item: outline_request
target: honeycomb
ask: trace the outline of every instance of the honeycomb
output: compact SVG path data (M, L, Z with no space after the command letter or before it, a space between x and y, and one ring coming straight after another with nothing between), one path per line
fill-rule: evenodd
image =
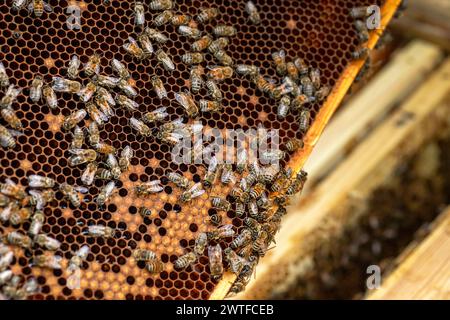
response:
M129 144L135 152L130 171L123 173L117 183L118 191L105 208L99 208L93 200L105 182L97 180L84 197L81 207L73 208L58 191L55 200L45 207L45 222L42 231L63 243L57 254L63 257L61 271L30 267L32 253L17 248L11 269L14 273L36 278L42 290L31 299L208 299L218 282L210 277L208 256L201 256L195 265L181 271L173 269L173 261L191 249L198 233L208 231L215 227L205 221L215 213L206 194L186 205L178 203L180 191L169 182L165 175L176 170L197 183L204 177L205 169L200 165L174 164L169 147L151 139L139 139L128 125L129 112L117 107L116 114L101 130L101 139L120 150ZM189 87L189 68L180 59L190 48L191 41L177 33L171 24L157 28L171 38L163 47L175 63L176 70L169 74L153 59L140 62L125 53L122 47L129 35L136 36L133 14L133 1L113 1L89 0L76 2L81 10L81 30L70 30L66 23L69 16L65 9L74 1L48 0L54 12L46 12L38 19L24 9L13 13L9 0L0 3L0 56L12 83L22 88L29 88L36 74L40 74L49 83L53 76L65 76L70 57L76 53L84 64L93 53L101 53L102 73L113 74L109 62L113 57L124 63L130 72L138 95L134 100L141 106L134 116L138 117L161 106L166 106L171 121L183 116L185 110L174 100L174 94ZM237 63L255 64L266 77L277 77L270 55L276 50L284 49L288 58L302 57L312 67L320 69L323 83L333 87L352 58L351 54L359 44L349 12L352 7L376 3L381 6L383 1L363 0L354 1L334 0L306 1L268 0L256 1L263 23L251 25L244 10L246 1L208 0L176 1L176 12L196 16L200 7L218 7L220 14L216 21L198 27L210 33L215 24L234 25L239 33L231 38L227 51ZM70 167L67 161L71 135L60 130L63 117L85 106L75 95L58 93L58 109L52 110L42 103L31 103L28 89L24 89L13 106L24 127L24 134L18 137L16 148L9 150L0 148L0 181L10 178L17 183L28 186L27 177L32 174L42 174L54 179L60 184L81 185L82 167ZM299 130L298 111L293 111L283 120L277 119L277 103L259 92L248 79L235 75L219 84L224 96L222 113L201 113L198 119L205 127L224 129L251 129L261 125L270 129L278 129L282 143L294 137L302 139L303 133ZM79 289L69 289L65 267L75 251L87 244L91 250L83 267ZM135 248L145 248L155 251L167 268L155 277L144 270L144 264L136 263L131 256ZM132 189L137 183L160 179L164 187L164 192L144 199L135 197ZM88 238L81 232L89 224L102 224L118 230L116 238ZM150 79L155 73L161 77L169 93L169 99L159 100L152 88ZM244 223L230 210L224 217L223 223L232 223L238 232ZM26 232L30 226L28 221L18 228L0 224L0 234L19 229ZM140 206L148 207L153 214L144 220L137 212ZM212 189L214 194L228 194L230 187L217 185ZM146 21L152 21L159 12L150 11L146 3ZM214 64L212 56L207 54L203 67ZM312 104L312 122L321 104ZM206 90L202 89L198 95L206 97ZM80 123L81 127L89 125L86 120ZM81 81L85 85L89 80L85 77ZM43 253L39 248L33 254Z

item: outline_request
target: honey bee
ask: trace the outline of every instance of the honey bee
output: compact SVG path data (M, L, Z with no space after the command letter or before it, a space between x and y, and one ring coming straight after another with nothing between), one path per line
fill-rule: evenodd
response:
M222 166L221 183L225 184L234 183L235 183L236 179L234 173L233 173L231 164L223 164Z
M52 85L52 89L56 92L61 92L77 94L81 89L81 83L77 81L69 80L59 77L53 77Z
M42 89L43 96L45 100L48 107L52 109L56 109L58 105L58 102L57 97L54 91L51 86L47 85L44 85Z
M303 148L304 144L302 140L296 138L292 138L287 142L285 146L286 150L290 152L294 152L302 148Z
M356 20L354 23L354 25L357 31L357 35L360 42L360 43L364 43L368 41L369 39L369 32L365 23L361 20Z
M210 273L213 279L217 279L221 278L223 273L222 254L222 249L218 243L216 246L208 246L208 253L209 261Z
M214 156L210 158L208 168L203 181L203 185L206 187L211 187L213 184L215 180L217 174L218 166L218 162L216 157Z
M204 50L207 49L212 42L212 38L208 35L205 35L198 40L193 43L192 42L191 48L193 52L199 52Z
M102 180L111 180L112 178L112 174L110 170L103 168L99 168L95 173L95 177Z
M165 70L171 72L175 70L175 66L173 62L166 52L165 52L161 49L159 49L156 53L156 57L159 63L160 62L162 64Z
M136 58L139 60L142 60L146 58L146 54L144 52L139 46L135 39L133 37L129 36L128 38L128 42L123 45L123 47L127 53Z
M152 11L153 10L157 11L164 10L169 10L173 8L173 4L172 0L154 0L149 3L149 6Z
M93 184L97 170L98 166L96 162L92 162L87 164L86 168L83 173L81 177L81 180L84 185L88 185L89 186Z
M100 56L97 54L93 54L93 55L89 57L88 61L84 66L84 73L89 77L95 74L99 74L100 70L100 66L101 60Z
M161 181L159 180L156 180L148 182L139 185L135 187L135 191L137 195L137 196L142 197L157 193L162 192L164 188L161 185Z
M221 239L226 238L232 237L235 235L235 231L233 229L233 225L229 224L222 226L215 230L207 233L208 239L208 240L217 241Z
M209 71L208 72L208 78L219 82L232 77L234 72L232 68L228 66L217 66L213 67L208 67Z
M121 153L121 155L119 159L119 166L122 172L124 172L128 170L130 166L131 159L133 156L133 151L129 145L125 146Z
M111 117L115 115L114 111L111 107L106 97L105 96L97 95L96 95L94 100L101 113L103 113L106 118L107 118Z
M96 85L101 86L112 89L116 87L118 84L120 79L115 77L103 75L95 75L93 79ZM91 83L92 83L91 81L88 85ZM99 87L95 88L98 89L98 88Z
M12 108L8 107L9 108L4 108L0 110L0 113L3 118L12 128L16 130L20 130L23 128L22 124L20 120L17 116L15 112Z
M260 68L256 66L252 65L240 64L236 66L236 71L239 75L244 76L249 76L253 78L254 77L258 75L260 71Z
M198 115L198 107L194 99L190 93L186 91L186 92L182 93L184 92L175 93L175 97L178 103L184 108L186 112L189 117L194 118Z
M283 159L285 156L286 155L284 151L280 150L273 150L269 151L266 151L262 153L261 158L265 163L271 163L276 162Z
M298 70L300 76L302 77L307 75L309 71L309 68L306 62L302 59L298 57L294 60L294 64L295 66Z
M252 234L250 230L246 228L244 228L240 234L231 242L230 247L234 249L236 249L244 246L248 244L249 244L252 239Z
M246 217L244 220L244 224L248 227L251 232L253 241L254 240L257 239L260 233L261 227L261 225L254 219L250 217Z
M187 53L181 56L181 58L182 62L188 65L199 64L203 62L204 58L203 54L198 52L193 52L195 53Z
M55 180L51 179L52 178L45 177L38 175L30 175L28 178L29 183L29 187L34 188L53 188L55 185Z
M120 79L118 83L118 86L126 95L127 96L131 98L136 97L138 93L136 91L128 81L124 79Z
M7 178L4 183L0 183L0 193L9 197L11 197L18 200L23 200L26 196L25 188L15 183L11 179Z
M277 100L281 98L284 95L286 95L292 92L294 87L293 84L292 80L289 78L285 78L285 81L280 85L270 90L269 93L271 97Z
M30 249L32 245L32 239L26 235L20 233L16 231L12 231L5 235L4 238L5 242L10 245L17 246L26 249Z
M124 64L123 64L118 60L114 58L113 60L112 58L111 64L112 70L118 74L120 78L125 79L131 78L129 72L125 66Z
M252 248L255 253L260 257L266 256L265 255L268 249L269 237L268 233L265 231L261 231L259 235L256 240L252 243Z
M310 111L307 109L303 108L300 112L299 121L299 128L301 132L306 133L309 128L311 115L310 116Z
M300 73L298 69L292 61L286 63L286 71L288 76L294 81L298 81L299 77L300 77Z
M101 100L106 100L106 101L109 105L114 106L116 105L115 100L111 93L106 89L102 87L97 87L96 97L98 98L97 101L98 103L99 99Z
M282 50L272 53L272 58L276 67L277 73L282 76L286 74L287 70L287 68L285 58L286 55L284 50Z
M38 75L35 78L32 82L30 89L30 97L33 102L38 102L42 97L42 88L44 83L42 77Z
M173 132L165 131L160 131L157 136L162 142L172 146L176 145L182 140L183 136L182 134Z
M147 27L144 32L149 38L157 42L158 43L162 44L166 43L169 39L169 38L157 30L155 29L149 28Z
M13 103L14 103L21 91L21 89L17 88L15 88L15 86L11 84L8 88L5 94L0 101L0 108L7 108L11 107Z
M153 88L159 99L164 99L168 97L167 90L166 90L162 81L157 75L153 75L155 76L152 76L151 81Z
M37 210L41 210L47 203L53 200L55 195L53 190L45 190L41 192L40 192L36 190L30 190L29 193L30 196L25 199L25 201L26 205L35 206Z
M116 187L114 181L110 181L106 186L102 188L96 200L97 205L101 207L105 205L106 203L111 197Z
M137 111L139 107L139 104L132 100L127 97L128 96L118 94L115 99L115 100L118 105L127 109L131 111Z
M10 269L6 270L5 270L7 266L8 266L12 263L14 256L13 252L9 252L0 258L0 286L2 286L8 282L12 278L13 274L13 273Z
M89 253L90 253L90 248L86 245L84 245L76 251L71 258L69 262L68 270L69 272L73 272L78 269L81 268L82 264L87 258Z
M57 240L48 236L48 235L43 234L39 234L34 238L34 242L40 246L46 249L51 251L55 251L59 249L61 245L61 243Z
M155 259L156 260L151 260L146 263L146 267L145 265L147 271L152 274L156 274L160 273L164 271L165 267L162 261Z
M183 255L178 258L174 263L174 267L177 269L184 269L188 267L190 265L196 262L197 258L197 256L194 252L190 252L188 253Z
M194 248L194 250L195 254L199 256L202 255L205 249L208 242L207 235L206 233L202 232L197 237L195 241Z
M156 254L153 251L144 249L137 249L133 251L133 258L137 261L145 261L156 260L157 258Z
M112 176L115 179L119 179L120 176L122 172L120 168L119 164L116 157L115 157L113 153L109 153L107 156L106 163L109 168L110 168Z
M258 10L255 5L252 1L248 1L245 6L245 9L249 17L250 22L256 25L261 23L261 18L259 13Z
M290 109L291 103L291 99L288 95L284 95L281 99L278 108L277 115L279 119L285 119Z
M211 201L213 207L218 210L226 212L231 210L231 203L228 201L219 197L213 197Z
M216 101L219 101L219 103L222 99L223 98L222 93L219 87L215 82L211 80L207 80L206 83L205 83L208 90L209 95Z
M199 66L193 66L190 72L190 77L191 91L196 94L198 93L203 85L204 82L202 77L204 73L202 68Z
M313 101L315 100L310 98L307 95L303 94L297 96L292 100L291 105L294 109L299 109L303 107L304 105Z
M77 78L79 74L79 70L81 63L77 55L73 55L69 63L69 65L67 71L67 75L69 79L73 79Z
M154 53L154 49L152 44L147 34L143 33L138 36L139 45L140 44L141 46L143 51L146 58L149 58Z
M273 80L267 79L261 75L259 74L255 75L257 76L252 77L252 81L261 92L268 93L272 93L275 88L275 85Z
M28 7L28 11L31 12L33 12L36 17L41 17L44 11L51 12L53 11L53 8L47 3L42 0L33 0L29 3Z
M369 55L369 49L366 47L361 47L357 49L351 54L351 55L354 60L359 60L367 58Z
M201 189L201 183L195 183L187 190L182 193L180 197L180 201L183 202L188 202L193 200L193 199L198 197L205 193L205 190Z
M109 118L108 117L108 116L102 113L97 107L94 103L90 102L86 104L86 110L92 120L96 122L98 125L99 126L103 126L105 122L107 122Z
M144 137L150 137L152 134L151 130L145 123L140 120L137 119L133 117L130 120L130 126L139 133L137 134L140 135Z
M180 15L173 15L170 21L171 21L172 25L177 26L183 25L187 25L191 20L191 17L188 15L182 14L178 14Z
M178 187L184 189L185 189L189 188L190 184L190 181L185 177L179 174L174 172L171 172L167 174L167 178Z
M305 183L307 179L307 173L303 170L299 172L294 180L289 186L286 192L286 194L291 196L293 195L301 192Z
M350 17L354 18L355 19L367 17L369 15L368 11L368 7L366 6L362 6L360 7L355 7L350 10Z
M199 105L202 112L217 112L221 110L222 109L222 105L221 103L217 101L213 101L202 99L199 101Z
M93 82L91 80L88 84L77 93L81 100L86 103L87 102L90 100L96 91L97 89L97 85Z
M153 24L156 26L161 26L170 22L174 14L172 10L166 10L161 13L162 14L157 15L153 21Z
M321 79L320 81L321 74L319 69L315 68L316 69L311 69L310 74L309 72L309 77L311 81L315 88L315 89L319 89L321 86Z
M317 101L322 101L326 99L330 93L331 90L329 86L324 86L317 90L315 96L315 97Z
M246 262L246 260L241 257L235 252L230 248L226 248L224 251L226 261L228 262L229 266L229 270L233 273L237 275L239 275L244 266Z
M88 190L84 188L78 187L74 187L66 183L64 183L59 186L59 190L61 191L63 195L73 206L77 208L81 206L81 198L78 193L78 192L83 193L87 193Z
M138 212L140 212L138 213L142 216L141 217L145 218L146 217L150 217L152 213L151 210L145 207L140 207Z
M25 6L28 2L28 0L13 0L12 5L12 7L11 7L13 11L18 11L25 7Z
M9 198L6 196L2 194L0 194L0 207L3 207L10 203Z
M8 87L10 85L9 78L7 74L6 70L2 62L0 62L0 87Z
M230 37L235 36L237 32L236 28L232 26L222 25L218 25L213 28L213 34L218 37Z
M116 233L116 230L110 227L103 225L90 225L84 232L83 230L83 234L89 236L87 237L102 238L106 238L106 239L110 238L114 238Z
M199 29L192 27L184 25L182 25L178 27L178 31L180 35L190 38L195 39L195 40L200 38L201 36L201 32Z
M222 65L229 66L233 65L234 63L233 59L223 50L221 49L219 50L217 50L214 54L215 59L217 59Z
M135 21L135 25L138 27L143 27L145 24L145 9L142 1L136 1L134 5L134 11Z
M54 269L61 269L61 265L62 257L51 254L41 254L43 255L38 255L34 257L32 261L32 265L35 266L43 268Z
M243 173L247 166L248 157L248 153L246 149L242 149L241 151L240 149L237 155L236 167L236 171L239 173Z
M203 8L199 14L197 15L196 19L198 23L205 23L210 21L214 19L218 16L219 13L217 8Z
M237 202L236 205L236 210L235 210L237 218L238 217L242 217L245 213L245 203L243 202Z
M17 203L15 202L10 202L0 213L0 221L4 223L6 223L10 219L12 214L15 212L17 212L19 208Z
M239 201L240 202L245 203L249 200L247 198L249 195L240 187L235 186L232 190L231 189L230 196L233 198Z
M91 122L89 125L88 131L89 133L89 144L92 146L97 145L99 142L100 144L100 134L98 126L96 122Z

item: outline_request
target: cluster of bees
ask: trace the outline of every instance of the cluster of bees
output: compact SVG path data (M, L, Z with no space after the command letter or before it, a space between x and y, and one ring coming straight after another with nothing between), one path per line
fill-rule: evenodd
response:
M356 60L361 59L366 59L369 55L369 49L365 45L368 41L370 36L368 28L365 19L371 14L368 6L358 7L352 8L350 12L350 16L354 21L354 26L357 32L358 42L359 40L360 46L352 54L352 58Z
M14 246L32 252L37 249L46 251L41 254L33 254L31 266L54 269L61 269L62 256L52 254L60 248L61 242L42 232L42 228L45 222L44 207L54 199L56 183L53 179L37 175L28 176L29 186L28 190L9 179L0 184L0 221L3 225L16 227L25 223L30 223L26 234L18 231L12 231L4 235L0 244L0 280L1 294L7 299L24 299L30 295L37 293L39 288L34 278L30 278L20 287L22 280L20 276L14 275L8 267L13 261L15 253L3 244ZM69 262L68 271L79 269L89 253L89 246L84 246L75 252ZM64 183L57 187L69 201L79 203L80 199L74 187Z
M100 139L100 129L114 114L117 105L133 115L129 118L129 126L142 138L155 138L166 145L175 146L182 138L195 133L195 128L184 123L184 118L168 121L167 107L162 107L144 114L138 119L132 114L140 108L133 99L138 95L132 84L130 73L122 62L114 58L110 64L115 75L101 74L101 57L94 53L83 66L83 73L89 80L84 87L79 79L82 62L76 55L72 56L67 69L66 78L57 76L48 85L40 75L36 76L30 87L30 99L35 103L43 100L50 109L58 108L57 92L76 94L86 106L66 116L60 128L72 136L68 162L70 166L85 166L81 179L84 186L76 186L63 183L58 185L53 179L36 175L29 176L29 191L9 180L0 185L0 221L15 226L30 220L28 235L14 230L3 238L6 243L28 250L38 247L53 252L59 249L60 242L40 232L45 220L43 208L54 199L55 191L61 192L72 206L80 207L83 195L97 178L106 182L95 199L98 206L103 207L115 191L115 182L130 166L133 150L127 145L121 152ZM153 0L147 5L151 10L161 12L151 21L152 27L147 26L144 2L134 2L134 20L138 33L135 40L131 35L123 46L123 50L140 62L154 57L167 73L175 71L175 63L162 47L170 38L156 28L171 23L180 35L191 40L191 50L180 57L181 61L190 67L189 90L174 93L175 100L183 107L187 116L194 119L202 112L219 112L222 108L223 94L219 87L220 82L237 74L250 80L257 89L278 103L277 117L284 120L291 110L299 110L299 129L304 133L308 130L311 119L310 110L313 103L322 102L330 94L330 88L322 83L319 69L311 67L301 58L287 59L285 50L272 53L273 66L281 80L265 78L258 65L236 64L226 50L231 38L237 34L235 26L219 25L212 27L212 34L201 32L197 25L213 22L220 14L217 8L204 8L194 17L176 12L172 0ZM249 154L245 151L238 154L236 165L221 163L214 155L209 161L203 181L195 183L175 172L167 174L167 179L182 190L179 201L184 204L202 195L218 181L233 187L226 197L211 195L211 205L217 212L210 217L210 223L215 226L214 230L198 234L192 250L181 256L174 263L175 269L183 269L192 265L207 251L210 273L213 279L220 279L226 268L238 277L229 294L235 294L243 290L249 281L259 259L264 256L273 243L290 196L301 192L307 176L304 170L295 175L291 169L284 169L274 164L260 165L258 161L248 163ZM11 128L0 126L0 145L5 148L15 148L15 139L23 128L12 107L21 90L10 84L5 68L0 61L0 88L8 88L0 101L1 116ZM10 250L0 248L0 286L4 285L3 294L10 298L20 298L38 291L33 278L23 284L7 269L14 256ZM287 154L303 147L303 141L293 137L279 150L265 151L261 155L265 163L283 160ZM146 270L152 274L161 273L165 268L163 262L150 250L138 249L133 252L134 260L146 262ZM12 6L15 11L28 7L37 17L52 9L42 0L14 0ZM61 256L46 253L33 257L33 266L54 269L61 269ZM361 44L368 41L368 32L363 21L357 19L366 17L367 8L355 8L351 11ZM136 185L135 192L140 198L164 191L160 179ZM83 232L85 236L108 238L115 237L117 229L102 225L89 225ZM70 258L68 271L79 269L90 253L89 246L83 246ZM222 224L222 214L232 211L245 222L238 235L232 224ZM153 89L160 100L169 98L162 79L156 74L151 77ZM261 23L261 17L253 1L248 1L245 6L249 22L255 24ZM218 64L207 67L207 71L201 66L209 53ZM355 59L366 58L368 49L363 47L352 54ZM207 90L209 98L196 101L195 97L204 86ZM143 206L138 212L144 217L151 216L151 211ZM91 121L85 129L78 126L88 115ZM149 125L158 123L158 128L152 130ZM229 246L223 249L225 240L229 241ZM209 149L199 153L206 154Z

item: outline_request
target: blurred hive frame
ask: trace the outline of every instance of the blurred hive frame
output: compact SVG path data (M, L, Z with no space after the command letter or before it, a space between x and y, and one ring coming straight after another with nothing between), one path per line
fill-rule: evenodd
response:
M210 279L207 255L202 256L194 266L182 271L174 270L172 263L194 245L196 234L212 229L205 221L214 213L207 195L188 205L180 205L177 200L180 193L165 178L166 173L178 170L194 181L200 181L204 174L204 168L197 165L177 165L171 162L170 149L153 141L139 141L127 125L127 112L117 109L117 115L101 130L101 138L118 149L130 144L135 151L131 171L123 174L117 184L119 190L105 210L100 210L92 199L103 183L96 183L80 208L67 207L60 193L45 211L46 220L43 230L63 243L60 250L64 267L73 252L86 243L92 248L82 271L80 288L70 290L64 269L52 271L29 267L31 256L16 248L12 269L17 274L36 277L43 290L34 299L223 299L235 277L227 272L220 282ZM283 48L290 59L299 56L322 72L322 81L334 89L324 105L313 104L313 123L306 136L299 131L297 110L282 120L277 119L275 102L260 94L249 81L236 76L219 85L224 93L224 111L220 114L203 113L199 118L203 125L220 129L255 128L259 123L268 128L279 129L281 143L293 137L305 140L305 147L282 164L299 171L325 126L347 91L365 61L351 61L351 53L358 44L349 11L354 6L375 4L370 0L347 1L328 0L314 1L289 1L273 0L257 1L264 23L257 26L248 24L243 1L177 1L177 10L195 16L199 8L206 5L218 7L221 14L217 22L234 25L239 34L231 40L228 51L237 63L257 64L268 77L276 74L269 58L273 51ZM74 1L51 1L54 11L39 18L31 17L25 9L13 14L8 1L0 3L0 60L4 63L12 83L24 88L29 87L35 75L40 74L49 82L53 76L62 75L72 55L78 54L84 64L94 52L102 53L102 68L105 73L112 73L108 61L114 58L124 62L130 71L139 94L136 100L140 105L138 113L142 114L162 105L167 106L171 121L183 115L183 109L173 100L173 93L185 88L189 78L189 71L179 58L188 48L186 39L178 35L172 25L160 28L171 37L164 49L174 58L176 69L172 74L165 73L154 61L139 63L124 53L122 46L129 34L133 34L132 1L111 1L93 0L77 2L81 10L81 30L69 30L66 25L68 15L64 9ZM81 101L68 94L59 95L59 109L51 110L45 105L30 103L27 95L21 94L14 107L26 130L13 150L0 149L0 179L9 177L26 187L28 175L42 173L53 178L59 183L78 183L82 172L79 168L69 167L66 160L70 136L60 131L61 118L82 107ZM153 249L167 266L165 271L153 277L130 257L134 248ZM120 229L118 238L105 240L84 237L80 224L97 223ZM130 190L138 183L161 178L165 192L144 200L135 197ZM373 48L398 7L400 0L374 1L382 7L382 29L372 33L368 46ZM169 99L161 102L151 89L150 78L156 72L169 88ZM231 223L239 230L243 222L231 211L224 218L224 223ZM136 212L141 205L152 209L153 217L144 219ZM227 194L228 187L214 186L214 194ZM0 226L2 234L16 228ZM152 20L156 14L147 11L147 21ZM206 25L204 30L211 31L211 25ZM213 60L208 56L205 66ZM21 228L30 228L26 222Z

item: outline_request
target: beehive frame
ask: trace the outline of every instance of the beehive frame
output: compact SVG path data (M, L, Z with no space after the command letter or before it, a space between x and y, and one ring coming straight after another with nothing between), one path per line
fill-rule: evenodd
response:
M71 298L124 299L192 299L223 298L233 278L227 273L219 284L208 276L208 260L206 256L201 257L193 270L175 272L170 264L192 246L195 235L210 228L206 223L198 224L196 218L205 222L211 212L207 195L198 201L192 208L182 207L176 202L180 192L163 179L165 193L145 200L135 198L130 191L139 179L143 182L164 176L168 172L178 170L195 181L202 179L204 168L195 166L178 166L171 164L167 148L153 141L138 141L127 125L127 113L120 110L101 132L102 138L119 149L129 143L136 152L132 169L120 178L119 192L104 211L98 209L92 201L101 184L92 187L81 209L69 208L60 194L45 212L47 220L43 230L64 243L61 250L66 265L72 251L87 243L92 251L84 268L80 289L68 289L64 272L29 268L30 256L17 249L12 269L16 273L36 277L43 290L32 298L41 299ZM228 50L239 63L257 63L269 77L276 75L269 59L273 48L284 48L291 59L298 55L304 58L313 66L321 69L325 82L335 89L322 109L318 103L313 106L313 124L305 138L298 130L297 113L292 113L281 123L276 120L276 106L273 101L263 96L245 79L234 77L221 85L227 100L223 114L202 114L199 119L205 125L220 128L253 127L260 123L269 128L281 129L283 142L289 137L304 138L305 148L290 158L289 165L298 171L364 62L356 61L347 66L351 59L350 53L358 45L348 12L354 5L371 5L370 1L323 1L319 3L268 0L260 5L261 15L270 22L257 26L249 25L243 9L244 1L179 1L178 10L195 16L202 5L218 6L223 12L218 22L236 25L239 31ZM180 53L188 49L186 40L176 34L172 25L163 29L172 38L165 48L174 57L177 70L171 75L166 74L154 61L139 63L123 53L121 46L130 34L134 34L131 1L111 1L106 5L100 0L78 2L82 14L81 32L65 29L67 15L64 9L72 2L51 0L54 11L39 18L33 18L25 11L14 14L6 2L0 6L1 46L0 59L5 65L13 83L24 88L29 86L35 74L42 74L48 82L52 76L62 75L72 54L77 53L84 63L93 52L103 52L102 67L104 73L111 73L108 63L113 57L125 62L139 90L140 113L152 110L161 104L167 106L172 120L183 115L183 111L173 100L173 93L187 86L188 69L179 59ZM60 131L62 116L82 107L77 99L67 94L58 95L60 106L56 112L41 104L31 104L26 94L22 94L14 107L28 132L18 139L18 146L12 151L0 150L1 178L12 177L17 182L27 186L26 177L33 173L43 173L56 179L58 183L66 182L76 183L82 173L79 168L69 168L64 157L71 138ZM138 247L153 249L169 267L158 276L151 276L130 258L132 249ZM93 240L81 235L82 228L78 223L86 225L93 222L121 228L119 239ZM161 74L170 88L170 100L160 102L151 89L149 79L153 73ZM383 28L387 25L400 1L386 1L383 10ZM148 206L156 214L152 219L143 220L136 212L140 205ZM238 230L243 224L230 211L224 220L233 223ZM374 47L380 35L374 32L369 42L370 49ZM226 193L230 188L218 186L215 192ZM1 226L1 231L6 232L15 228ZM147 13L147 19L151 20L156 14ZM335 29L329 26L329 22L336 22Z

